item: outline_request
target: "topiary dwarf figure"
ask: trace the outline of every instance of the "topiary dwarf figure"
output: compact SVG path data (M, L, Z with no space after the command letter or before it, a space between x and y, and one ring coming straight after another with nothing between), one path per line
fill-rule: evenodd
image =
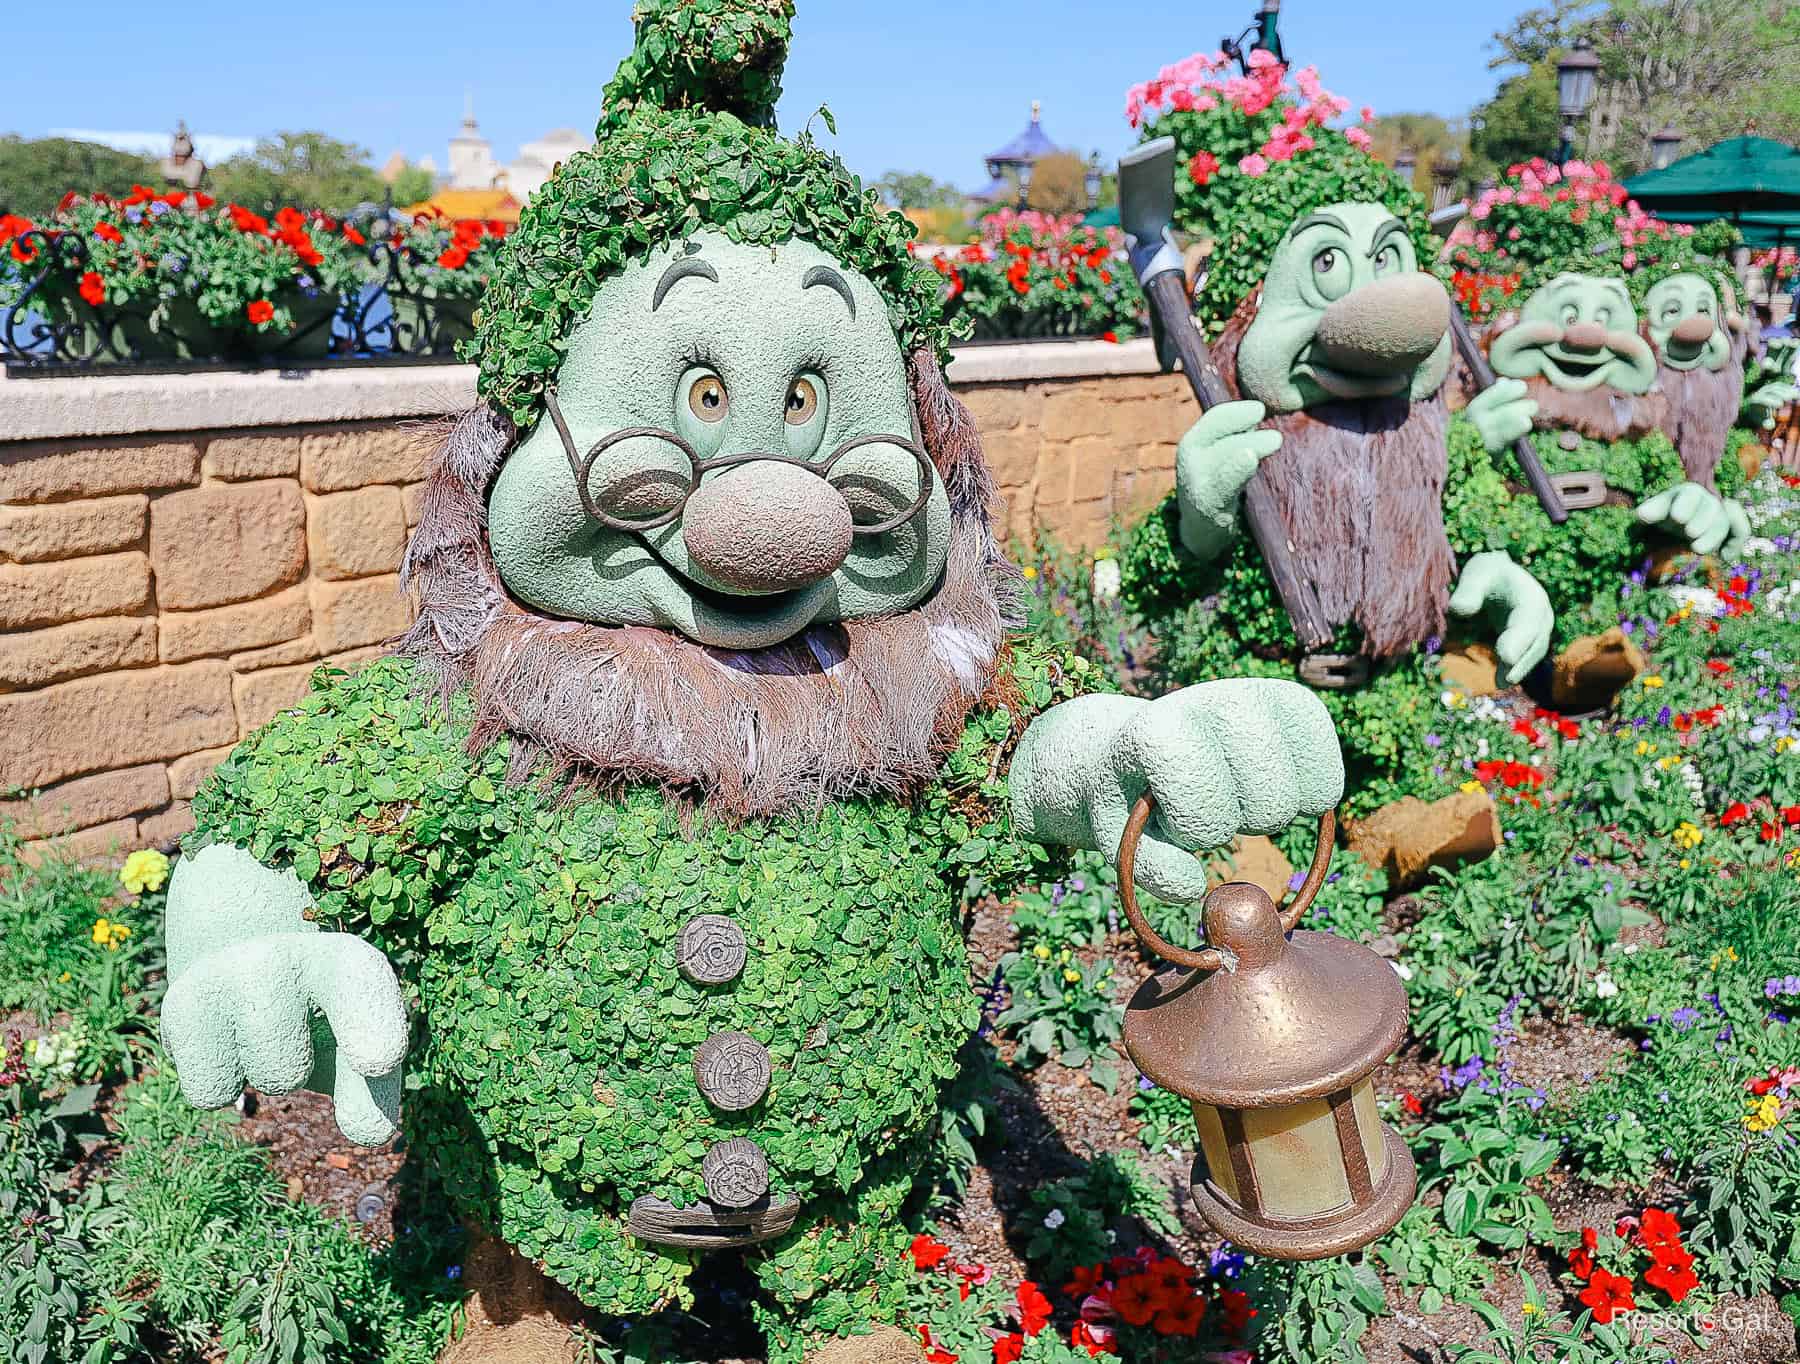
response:
M598 145L560 167L507 240L473 343L482 396L437 449L406 567L421 610L397 657L327 684L236 749L194 804L198 828L172 881L163 1033L187 1096L204 1107L230 1103L244 1085L329 1092L348 1136L379 1143L403 1120L411 1150L437 1164L456 1207L606 1317L639 1319L692 1300L690 1277L705 1253L743 1255L764 1288L753 1309L780 1364L892 1322L909 1269L901 1217L961 1048L980 1022L956 906L966 887L1001 891L1040 868L1048 843L1116 851L1130 806L1149 792L1160 810L1140 858L1144 886L1169 899L1198 899L1206 870L1189 852L1331 808L1343 770L1326 714L1302 687L1227 681L1146 701L1092 692L1093 669L1008 636L1016 577L992 538L989 477L969 415L945 386L936 277L909 256L910 227L809 139L783 140L771 124L793 6L783 0L639 0L636 48L609 89ZM915 1338L891 1330L832 1358L922 1358Z
M1178 443L1175 493L1135 534L1121 565L1125 592L1155 622L1161 667L1173 681L1188 682L1237 671L1247 650L1257 671L1319 684L1339 727L1352 771L1352 805L1367 808L1407 792L1432 762L1420 746L1439 683L1420 651L1448 633L1450 616L1492 616L1505 678L1515 682L1544 656L1553 626L1550 602L1526 568L1503 552L1457 558L1441 511L1447 478L1445 381L1451 369L1450 302L1428 264L1433 242L1419 198L1326 121L1342 109L1307 70L1296 74L1297 99L1266 64L1246 80L1221 78L1203 62L1198 77L1174 68L1151 94L1165 111L1146 125L1145 135L1175 133L1192 156L1187 179L1231 188L1226 211L1216 212L1180 185L1176 203L1186 225L1218 232L1211 268L1196 290L1195 310L1227 388L1240 399L1209 410ZM1305 659L1257 548L1242 527L1242 492L1253 477L1270 489L1300 574L1312 582L1339 637L1325 654ZM1469 405L1469 419L1496 451L1528 429L1534 412L1520 383L1501 383Z
M1558 607L1562 638L1615 623L1618 584L1654 547L1652 536L1673 539L1697 552L1732 554L1749 533L1744 510L1719 492L1714 475L1725 440L1712 415L1694 409L1694 386L1662 382L1678 373L1665 363L1669 352L1687 344L1640 315L1649 288L1662 287L1658 308L1686 287L1663 264L1694 262L1682 230L1645 215L1602 163L1558 168L1540 161L1513 167L1497 186L1483 193L1451 238L1447 265L1459 298L1483 331L1495 372L1524 381L1537 406L1533 444L1552 475L1584 475L1601 500L1554 527L1521 485L1509 453L1497 456L1499 479L1477 466L1485 462L1466 441L1458 477L1453 477L1453 533L1470 546L1506 550L1532 563ZM1719 443L1710 454L1675 448L1685 429L1687 445Z

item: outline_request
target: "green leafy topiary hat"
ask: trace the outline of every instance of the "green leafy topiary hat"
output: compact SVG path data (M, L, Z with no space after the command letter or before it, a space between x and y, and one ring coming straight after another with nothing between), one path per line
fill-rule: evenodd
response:
M1214 250L1209 271L1195 294L1195 311L1209 335L1215 335L1268 273L1281 240L1295 221L1335 203L1370 202L1383 204L1407 227L1423 269L1428 268L1436 249L1422 199L1376 159L1356 147L1311 150L1269 167L1244 195L1235 218Z
M608 277L665 244L708 229L737 241L772 245L796 236L810 241L866 276L883 295L903 349L948 350L939 277L911 257L914 227L805 133L789 141L774 131L774 111L794 16L794 0L640 0L634 13L636 44L607 88L595 147L572 156L530 200L503 248L465 356L480 365L479 394L523 428L533 421L571 333Z

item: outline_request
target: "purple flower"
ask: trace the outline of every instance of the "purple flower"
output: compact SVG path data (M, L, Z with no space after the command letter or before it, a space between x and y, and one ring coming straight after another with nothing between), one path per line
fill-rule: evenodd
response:
M1429 747L1435 749L1441 747L1443 743L1442 737L1434 733L1428 733L1424 739L1424 743Z
M169 211L169 205L160 200L154 200L149 205L149 211L153 217L161 217Z
M1675 1009L1669 1016L1669 1021L1679 1030L1684 1031L1691 1027L1701 1016L1698 1010L1686 1006Z
M1146 1076L1140 1075L1137 1083L1139 1091L1147 1093L1156 1089L1157 1085Z
M1234 1279L1238 1277L1245 1262L1243 1253L1230 1249L1230 1242L1225 1242L1209 1253L1209 1270L1216 1277Z

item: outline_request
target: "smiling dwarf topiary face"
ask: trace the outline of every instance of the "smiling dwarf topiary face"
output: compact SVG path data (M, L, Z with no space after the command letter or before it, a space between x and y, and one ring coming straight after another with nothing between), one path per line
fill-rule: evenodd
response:
M756 247L707 233L659 250L606 282L570 339L553 387L553 406L507 458L488 498L494 563L512 595L549 614L593 624L665 627L703 644L740 649L775 645L812 625L891 614L917 605L937 584L949 552L950 514L945 487L918 442L905 362L880 294L869 281L808 242Z
M1646 394L1656 379L1656 360L1649 344L1638 335L1638 317L1625 281L1616 277L1563 271L1532 292L1521 307L1517 323L1494 335L1489 358L1497 374L1522 379L1541 378L1565 393L1583 393L1606 387L1628 394Z
M1715 286L1699 272L1683 272L1666 277L1650 287L1644 300L1649 337L1665 365L1674 370L1689 370L1701 367L1713 371L1721 370L1730 360L1730 343L1723 324L1721 303Z

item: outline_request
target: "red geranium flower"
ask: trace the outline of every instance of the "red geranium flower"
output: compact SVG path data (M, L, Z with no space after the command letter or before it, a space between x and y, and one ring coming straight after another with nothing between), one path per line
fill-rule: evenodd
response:
M993 1356L994 1364L1016 1364L1022 1354L1024 1337L1017 1333L996 1338L993 1347Z
M1584 1248L1576 1248L1569 1253L1568 1261L1571 1272L1580 1280L1587 1281L1594 1271L1594 1262L1592 1254Z
M1740 802L1734 802L1723 811L1719 817L1721 825L1728 826L1741 822L1748 818L1750 812L1747 804Z
M1422 1115L1422 1101L1415 1095L1409 1091L1401 1094L1401 1102L1404 1109L1409 1115L1418 1116Z
M1208 151L1201 151L1192 158L1188 168L1191 180L1197 187L1205 187L1220 166L1218 158Z
M1154 1329L1161 1335L1191 1337L1196 1335L1207 1306L1205 1299L1191 1291L1176 1301L1166 1305L1153 1321Z
M1052 1309L1050 1301L1032 1281L1026 1280L1021 1283L1016 1295L1019 1323L1025 1335L1032 1336L1038 1334L1050 1320Z
M1660 1262L1645 1272L1644 1277L1646 1283L1665 1292L1673 1304L1680 1304L1698 1285L1698 1279L1692 1269L1690 1255L1688 1264L1665 1264Z
M246 314L250 322L259 326L269 322L274 314L274 308L271 302L265 299L257 299L248 304L246 308Z
M935 1268L950 1255L950 1247L930 1236L921 1234L914 1238L909 1248L909 1252L918 1270L925 1271Z
M1113 1332L1107 1328L1081 1321L1076 1323L1071 1332L1070 1343L1072 1347L1086 1349L1091 1357L1111 1352Z
M1061 1292L1066 1296L1078 1298L1085 1297L1094 1291L1103 1281L1104 1267L1100 1265L1077 1266L1072 1272L1072 1279L1061 1286Z
M227 210L236 229L242 232L260 234L266 233L269 226L268 221L260 215L238 205L228 205Z
M459 244L452 244L438 258L437 262L441 267L451 270L459 269L468 261L469 253L467 248Z
M1653 1250L1660 1246L1680 1246L1680 1229L1677 1220L1663 1209L1651 1207L1645 1209L1639 1227L1640 1235L1645 1246Z
M1800 824L1800 805L1782 807L1780 812L1784 823L1791 827Z
M1119 1317L1134 1326L1146 1326L1162 1305L1162 1286L1153 1275L1137 1274L1120 1279L1113 1295L1113 1308Z
M106 295L104 281L101 275L93 271L87 271L81 278L78 286L80 295L85 302L96 307L105 301Z
M94 235L104 241L114 244L122 243L122 235L118 228L110 223L100 222L94 227Z
M342 228L343 236L355 245L366 245L366 237L353 226L347 223Z
M1244 1290L1228 1289L1220 1293L1219 1300L1226 1328L1232 1335L1241 1335L1258 1312L1250 1306L1249 1294Z
M1600 1324L1610 1324L1617 1312L1636 1310L1631 1279L1615 1275L1601 1268L1596 1268L1588 1285L1579 1296L1579 1301L1593 1311L1594 1320Z
M197 208L204 210L213 206L217 202L214 197L196 190L193 197Z

